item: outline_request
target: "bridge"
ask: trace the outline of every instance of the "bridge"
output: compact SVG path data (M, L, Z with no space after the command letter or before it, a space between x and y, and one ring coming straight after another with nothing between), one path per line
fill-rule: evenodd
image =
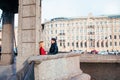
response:
M38 55L39 47L38 43L39 43L41 36L37 34L42 34L41 28L42 30L41 23L41 0L0 0L0 9L4 10L3 11L2 16L2 49L1 56L0 65L4 65L4 66L8 65L8 66L14 63L15 63L16 67L15 71L16 71L17 76L15 75L17 78L18 76L18 80L24 80L28 77L26 76L30 76L31 74L26 75L23 73L28 73L28 68L32 74L33 69L37 67L34 65L38 65L40 69L40 66L44 66L44 64L40 65L41 59L37 59L42 57L34 55ZM68 52L69 59L68 61L65 54L53 56L50 57L49 55L47 58L49 62L49 59L51 64L51 59L55 60L56 63L59 62L59 58L60 58L60 62L62 63L62 67L65 65L71 65L76 72L73 74L82 74L81 69L92 76L94 78L92 79L103 80L111 80L116 79L114 80L119 80L120 78L118 74L120 74L120 56L110 56L92 55L80 55L80 64L82 66L79 66L77 62L79 61L78 58L78 55L76 55L77 57L70 57ZM16 13L20 14L19 15L18 38L18 55L16 58L16 64L14 61L13 49L14 47L14 14ZM70 71L65 68L62 69L65 69L67 73L72 74L72 71ZM74 62L75 62L77 66L73 66L74 63L70 63L69 60ZM43 63L44 62L46 62L46 57L42 58ZM109 73L110 72L108 79L105 75ZM78 79L72 78L71 79L73 80L77 80ZM65 61L67 63L61 62L61 61ZM79 72L77 72L78 68L79 67ZM104 72L104 70L105 69L108 71ZM98 74L93 74L93 73L97 73ZM63 76L67 76L65 75L60 75ZM57 68L59 69L59 65ZM53 73L54 75L54 71L53 69ZM36 79L34 80L38 80L40 79ZM39 65L38 64L37 62L39 62ZM33 62L31 60L32 58ZM84 75L81 76L84 77ZM34 56L34 60L33 58ZM28 62L29 60L29 64ZM102 75L102 79L101 77Z

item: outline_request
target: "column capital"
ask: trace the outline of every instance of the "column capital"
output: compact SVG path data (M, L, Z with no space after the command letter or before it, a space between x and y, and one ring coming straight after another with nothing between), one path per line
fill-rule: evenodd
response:
M9 24L13 23L14 17L14 13L7 11L3 11L2 16L3 22L2 20L3 24Z

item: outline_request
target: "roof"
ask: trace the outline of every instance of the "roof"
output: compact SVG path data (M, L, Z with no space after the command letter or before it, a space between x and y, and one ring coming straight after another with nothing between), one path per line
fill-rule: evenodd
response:
M85 16L71 18L64 17L60 17L54 18L43 23L43 24L56 21L66 21L70 20L81 19L94 18L120 18L120 15L101 15L99 16L87 16L83 17Z

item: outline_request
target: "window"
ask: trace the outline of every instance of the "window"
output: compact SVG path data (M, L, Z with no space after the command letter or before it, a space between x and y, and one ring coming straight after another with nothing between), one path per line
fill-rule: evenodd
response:
M78 49L79 45L78 47L78 42L76 42L76 46Z
M77 21L76 24L77 25L78 25Z
M106 47L108 47L108 42L106 42Z
M62 26L64 27L64 22Z
M62 46L62 43L60 41L60 46Z
M51 24L51 29L53 26L53 24Z
M115 46L117 46L117 42L115 42Z
M60 26L61 28L61 23Z
M83 47L83 43L82 42L80 43L81 47Z
M76 36L76 40L78 40L78 36Z
M99 42L97 42L97 47L99 47Z
M87 47L87 42L85 42L85 47Z
M112 42L110 42L110 46L112 46Z
M53 34L53 31L51 31L51 34Z
M102 40L101 45L103 48L104 46L104 44Z
M57 30L55 31L56 33L57 35Z
M107 39L107 37L104 38Z
M69 42L68 41L68 46L70 46Z
M57 24L54 25L57 27Z
M116 28L115 30L114 28L114 32L117 32Z
M74 26L74 23L72 23L72 26Z
M64 49L66 47L64 42L63 45Z
M81 27L80 32L83 32L82 28Z
M110 34L110 39L112 39L112 36Z
M69 23L66 25L69 26Z
M74 43L72 43L72 46L74 46Z
M114 35L114 39L117 39L117 37L118 36Z

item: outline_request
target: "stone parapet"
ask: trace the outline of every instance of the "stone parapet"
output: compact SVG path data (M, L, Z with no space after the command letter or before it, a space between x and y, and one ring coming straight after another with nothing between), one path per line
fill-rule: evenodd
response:
M120 56L118 55L101 55L87 54L81 54L80 61L80 62L89 63L120 63Z
M63 54L51 55L37 56L33 56L28 59L28 63L34 62L35 64L34 63L35 80L90 80L90 76L88 74L84 74L80 68L79 60L80 56L80 54L69 53L67 54Z
M37 64L38 64L44 61L56 59L63 58L71 57L80 56L80 54L71 53L65 54L67 53L62 54L64 53L60 54L54 55L45 55L41 56L37 55L33 56L28 59L28 63L31 63L33 61Z

